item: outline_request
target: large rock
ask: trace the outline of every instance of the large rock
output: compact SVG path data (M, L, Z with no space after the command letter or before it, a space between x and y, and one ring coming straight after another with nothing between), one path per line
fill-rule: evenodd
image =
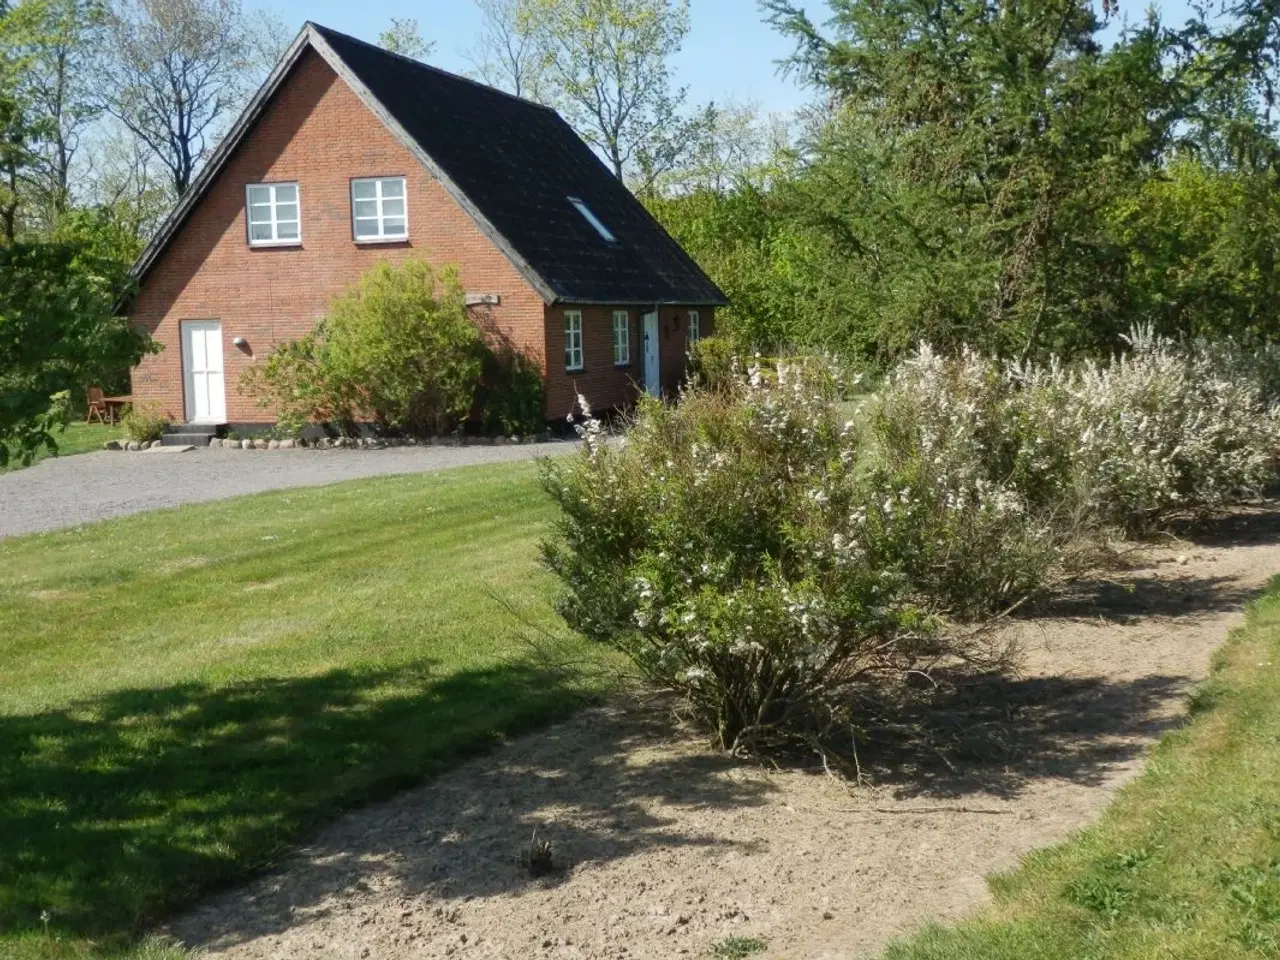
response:
M250 439L243 439L240 445L243 450L250 450L254 449L254 441Z
M284 439L279 442L279 449L294 449L296 445L295 440L291 439Z
M104 450L119 451L125 448L125 443L119 439L112 439L104 442L103 446Z

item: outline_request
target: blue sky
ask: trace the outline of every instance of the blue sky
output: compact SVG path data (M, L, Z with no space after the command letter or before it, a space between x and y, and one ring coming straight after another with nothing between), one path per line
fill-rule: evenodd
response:
M791 52L791 45L763 22L754 0L691 0L691 32L674 62L677 81L689 87L691 101L697 103L713 99L757 103L764 111L789 110L805 104L808 94L789 79L779 75L774 62ZM464 55L479 31L479 17L472 0L260 0L254 5L272 10L294 30L307 18L372 42L393 17L417 19L424 37L437 43L430 62L454 72L467 72L470 66ZM1179 23L1187 16L1187 0L1166 0L1160 6L1168 23ZM1145 3L1121 2L1121 13L1133 19L1141 17ZM814 18L821 20L826 7L822 0L810 0L804 4Z

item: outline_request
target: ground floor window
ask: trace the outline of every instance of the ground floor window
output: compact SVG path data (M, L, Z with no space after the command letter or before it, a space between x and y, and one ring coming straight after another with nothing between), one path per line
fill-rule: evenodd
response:
M565 311L565 354L566 370L570 372L582 370L584 365L582 315L580 311Z
M628 311L623 310L613 312L613 360L615 366L625 366L630 364L630 320Z
M689 311L688 322L688 338L690 345L697 342L701 339L700 318L699 311Z

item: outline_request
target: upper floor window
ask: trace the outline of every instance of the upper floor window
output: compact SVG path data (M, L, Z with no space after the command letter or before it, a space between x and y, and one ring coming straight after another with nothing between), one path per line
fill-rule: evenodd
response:
M581 199L574 197L568 197L569 201L588 222L600 235L605 240L611 243L616 241L616 237Z
M580 311L565 311L565 362L567 371L581 371L584 367L583 336L582 315Z
M255 184L246 186L246 199L249 245L254 246L296 244L300 242L300 214L298 188L297 183L280 183L276 184Z
M630 322L628 310L613 311L613 360L615 366L627 366L630 362Z
M353 179L351 183L352 197L352 210L354 237L357 242L372 242L402 240L407 237L406 181L404 177Z
M691 344L698 342L701 338L700 316L698 311L689 311L688 320L688 339Z

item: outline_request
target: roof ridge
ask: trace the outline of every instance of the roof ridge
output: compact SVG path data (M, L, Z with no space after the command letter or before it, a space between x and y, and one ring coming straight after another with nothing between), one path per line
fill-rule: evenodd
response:
M413 66L427 70L443 76L476 86L490 93L495 93L513 100L521 104L558 114L553 107L509 92L467 76L453 72L429 63L387 49L379 45L307 19L304 25L324 34L332 34L352 42L372 49L383 55L399 59Z

